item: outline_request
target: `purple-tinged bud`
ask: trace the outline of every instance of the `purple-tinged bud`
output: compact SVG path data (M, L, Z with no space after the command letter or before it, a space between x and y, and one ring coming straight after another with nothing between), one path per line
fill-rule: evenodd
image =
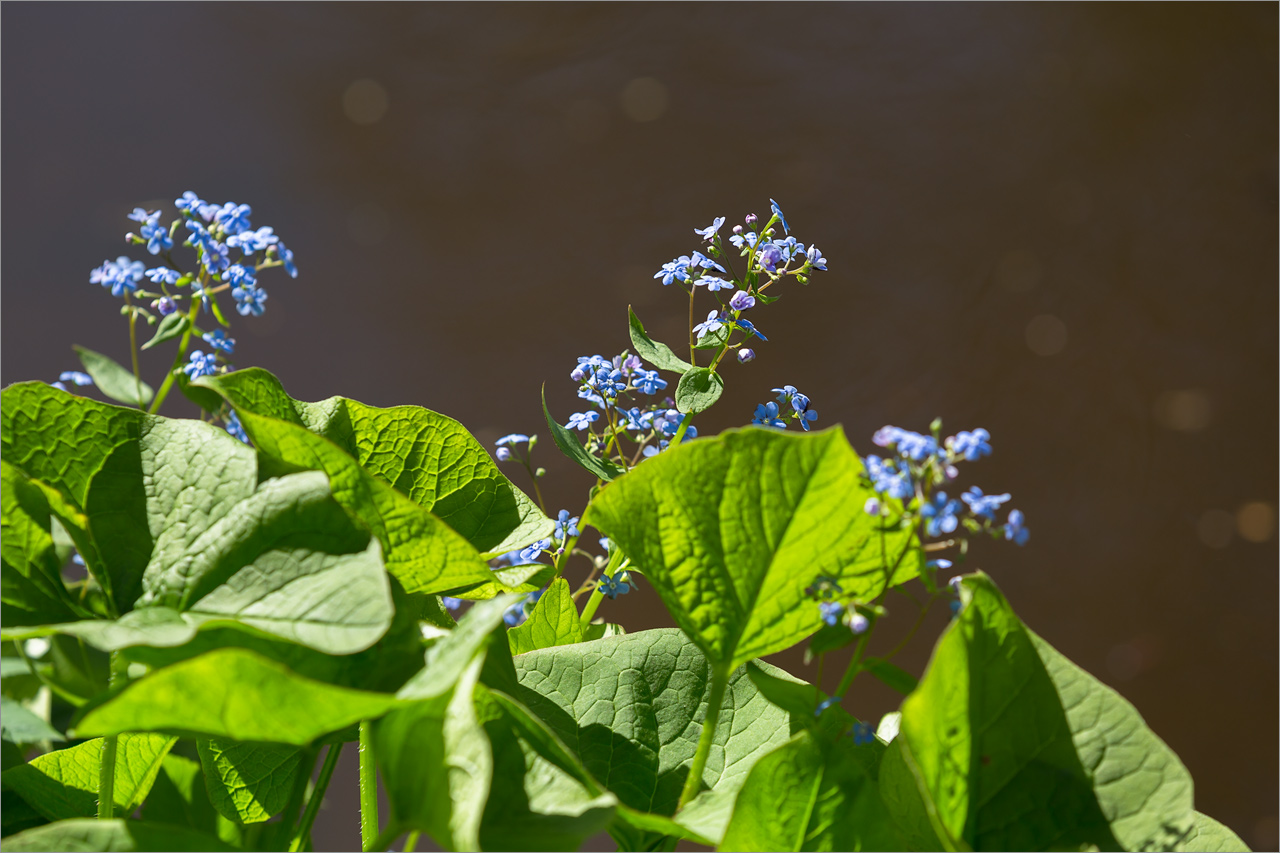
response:
M736 311L741 312L753 307L756 303L756 299L745 291L739 289L731 298L729 304L732 309Z
M945 475L948 480L954 480L960 475L957 467L953 465L947 465L944 470Z
M738 350L737 359L740 363L746 363L754 360L755 354L753 350L749 348L743 348Z
M749 226L758 223L758 217L754 213L746 215L744 222Z
M497 448L496 453L495 452L496 458L500 461L508 461L512 458L510 450L504 446Z
M847 617L847 625L854 634L862 634L869 628L870 622L863 614L851 610Z
M881 502L876 497L869 497L864 505L864 512L869 515L875 516L879 516L881 511Z
M171 297L163 297L152 302L151 307L155 310L162 316L167 316L173 313L178 309L176 303Z
M744 229L742 225L735 225L732 229L732 233L737 234L742 234Z
M580 383L585 377L585 373L581 367L577 367L570 373L570 378Z
M131 245L135 243L138 239L136 235L132 232L127 232L124 238L126 243Z

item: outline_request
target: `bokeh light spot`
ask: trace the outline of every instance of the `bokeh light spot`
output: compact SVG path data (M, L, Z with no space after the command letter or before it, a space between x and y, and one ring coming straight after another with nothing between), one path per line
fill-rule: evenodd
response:
M1240 536L1250 542L1261 543L1268 541L1272 536L1274 529L1274 513L1271 506L1264 502L1251 502L1242 506L1236 513L1236 527Z
M359 125L372 125L384 117L389 105L388 94L382 85L371 79L359 79L348 85L342 96L342 104L344 112L348 119Z
M620 98L622 108L627 117L636 122L648 122L658 119L668 108L668 96L666 87L659 81L650 77L641 77L632 80L622 90Z
M1199 389L1182 389L1163 392L1156 400L1153 406L1153 415L1158 424L1168 429L1191 432L1203 430L1210 424L1212 413L1212 406L1207 394Z
M1025 337L1027 345L1033 353L1045 357L1058 354L1066 347L1068 336L1066 325L1058 318L1052 315L1045 314L1036 316L1029 321L1025 330Z

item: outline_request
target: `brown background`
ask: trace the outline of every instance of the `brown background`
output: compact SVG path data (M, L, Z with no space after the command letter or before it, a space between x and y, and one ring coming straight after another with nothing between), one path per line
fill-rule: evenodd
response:
M964 481L1014 494L1034 533L1029 547L978 547L969 565L991 572L1025 620L1057 648L1126 695L1194 773L1198 807L1229 824L1256 848L1276 848L1277 839L1277 61L1275 4L506 5L10 4L3 5L3 382L51 378L73 366L72 341L128 359L117 301L87 281L90 268L121 253L133 205L166 205L183 190L253 204L255 225L272 224L298 255L299 280L268 274L265 317L234 322L239 364L269 367L301 399L343 394L375 404L419 403L462 419L483 440L539 429L538 388L545 380L554 412L577 410L568 372L578 355L620 351L630 302L660 338L680 339L685 303L650 277L662 262L698 246L691 229L781 203L800 239L822 247L832 271L753 317L770 338L754 364L730 369L724 401L698 422L704 433L745 423L771 387L790 382L810 394L825 426L841 422L860 451L885 422L922 430L938 414L949 430L987 426L997 452ZM317 850L357 846L352 749L316 833ZM579 511L589 482L544 444L550 502ZM650 589L601 610L635 628L669 623ZM894 705L886 691L859 681L845 707L870 717ZM901 659L918 672L944 619L939 612ZM143 360L156 382L167 356ZM891 634L910 620L899 599ZM795 653L781 663L812 679Z

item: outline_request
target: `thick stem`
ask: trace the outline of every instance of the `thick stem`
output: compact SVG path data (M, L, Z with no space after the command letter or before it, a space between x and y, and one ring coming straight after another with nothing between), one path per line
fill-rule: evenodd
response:
M366 720L361 722L359 728L359 790L362 845L365 853L375 849L385 849L385 847L378 848L374 846L379 836L379 826L376 767L372 741L372 723Z
M327 753L314 789L308 801L296 834L289 847L289 851L300 851L306 847L314 821L318 813L325 792L335 769L343 744L337 743L330 746Z
M684 808L700 791L702 778L712 745L728 681L728 672L718 665L712 668L712 681L706 716L691 768L678 804L678 809Z
M395 840L399 833L399 829L394 826L390 826L381 833L369 844L364 847L365 853L370 853L373 851L387 851Z
M104 737L100 764L98 793L99 791L98 819L112 819L114 810L114 775L118 745L118 734ZM110 685L114 686L127 675L127 664L117 650L111 654Z
M404 853L412 853L419 838L420 833L416 830L411 832L406 836L406 840L403 849Z

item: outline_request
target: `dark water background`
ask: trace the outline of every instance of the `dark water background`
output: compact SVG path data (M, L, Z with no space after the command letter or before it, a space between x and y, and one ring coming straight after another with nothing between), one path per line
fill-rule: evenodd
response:
M681 339L686 303L650 278L661 263L698 246L693 230L724 214L733 223L779 199L800 239L822 247L832 271L753 317L771 338L752 365L730 368L724 401L698 421L704 433L744 423L773 386L792 382L811 396L825 426L841 422L862 453L885 422L922 430L939 414L949 430L987 426L997 452L966 475L989 491L1011 491L1034 532L1029 547L978 547L969 565L991 572L1025 621L1068 656L1127 696L1194 773L1197 807L1229 824L1258 850L1277 847L1277 8L1275 4L783 4L656 5L8 4L2 17L3 382L51 378L73 366L72 341L128 361L127 341L115 300L87 280L89 269L121 253L132 206L166 206L183 190L253 204L255 225L272 224L296 253L302 277L265 276L271 296L262 319L234 322L239 364L269 367L303 400L343 394L377 405L419 403L462 419L485 443L509 431L539 432L538 388L545 380L553 411L577 410L568 372L577 355L620 351L630 302L660 339ZM315 833L317 849L356 849L354 749L349 749ZM545 444L549 501L578 511L589 482ZM634 628L670 624L655 595L646 589L601 610ZM862 717L894 706L889 692L865 683L845 704ZM939 612L900 660L918 673L944 620ZM778 662L811 679L797 652ZM168 356L143 359L157 383ZM176 398L167 413L193 413Z

